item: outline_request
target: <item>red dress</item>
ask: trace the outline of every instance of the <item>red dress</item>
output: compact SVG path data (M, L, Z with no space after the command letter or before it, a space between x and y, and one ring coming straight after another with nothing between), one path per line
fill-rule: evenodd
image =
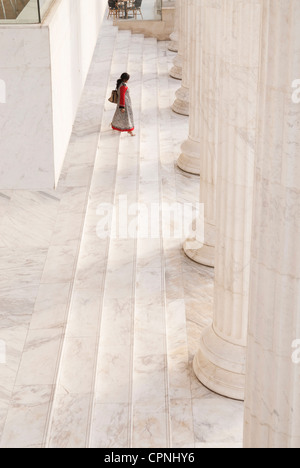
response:
M134 121L131 100L129 90L126 84L122 83L118 90L118 102L117 107L112 123L112 129L122 132L132 132L134 129ZM125 113L121 112L122 109L125 109Z

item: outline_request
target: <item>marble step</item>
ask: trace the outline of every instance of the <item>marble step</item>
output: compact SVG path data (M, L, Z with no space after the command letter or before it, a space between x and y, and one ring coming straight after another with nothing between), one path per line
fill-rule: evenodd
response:
M91 420L93 413L95 386L95 381L97 374L98 351L103 312L103 302L111 248L111 242L109 237L101 235L99 224L106 210L115 205L117 186L117 181L122 179L120 172L120 166L123 134L113 133L110 127L114 106L106 100L98 151L93 174L78 263L75 275L75 280L64 345L48 437L47 446L53 448L86 447L90 446L91 430ZM107 98L121 73L129 68L129 48L133 47L136 41L127 30L118 33L117 42L112 64L110 80L107 91ZM107 233L111 232L111 220L108 220ZM141 36L139 43L143 40Z
M110 447L130 447L131 441L131 406L132 360L134 304L136 276L135 272L136 252L136 240L129 234L125 224L134 222L134 216L129 216L128 212L138 201L138 182L140 151L140 117L141 97L143 82L143 59L144 37L139 35L133 35L128 60L128 72L132 76L129 84L136 125L136 137L132 138L126 134L122 134L120 142L113 212L113 221L112 226L115 233L110 240L103 297L101 324L99 338L90 434L90 441L89 446L93 448Z
M144 75L140 126L142 130L139 184L139 202L141 207L138 222L138 226L134 328L132 391L132 447L170 447L169 433L167 357L166 352L165 293L165 284L161 211L160 146L159 142L158 87L159 82L158 71L158 43L153 39L146 39L144 47L145 57L143 68Z
M187 330L184 285L184 277L182 265L182 245L184 233L181 231L179 223L181 218L175 219L177 222L178 236L173 236L168 223L169 216L164 216L165 220L163 224L163 252L165 264L165 293L166 337L169 413L170 435L170 444L171 448L194 447L194 434L191 392L191 369L189 361L188 337ZM169 96L175 96L169 87L174 85L174 80L170 78L168 62L172 57L165 42L160 42L159 47L158 67L159 71L159 130L161 187L163 206L170 207L177 201L180 214L181 200L177 192L178 182L176 185L176 160L178 156L178 146L174 140L175 133L172 127L172 119L173 115L170 111L172 103Z
M10 334L14 331L14 340L8 339L11 347L8 351L7 367L10 382L6 389L7 401L5 409L1 391L1 422L4 415L1 426L1 447L43 447L45 443L59 366L74 278L73 274L76 268L87 200L100 131L98 123L103 111L104 97L106 93L117 29L104 27L99 36L95 53L80 104L62 175L57 190L45 193L24 191L12 195L11 205L16 201L16 196L22 199L23 229L20 233L24 262L16 250L18 229L14 228L14 239L11 235L11 253L16 252L18 259L10 258L11 267L12 261L16 264L10 273L18 274L18 281L26 282L26 294L35 292L32 304L22 299L23 307L18 310L18 320L21 326L6 329ZM31 221L31 236L25 236L26 226ZM16 340L20 330L24 336L24 343ZM8 229L8 220L4 219L2 225L3 232ZM10 220L15 215L11 206L9 214ZM14 285L15 295L16 289L20 285ZM19 347L14 349L11 343Z

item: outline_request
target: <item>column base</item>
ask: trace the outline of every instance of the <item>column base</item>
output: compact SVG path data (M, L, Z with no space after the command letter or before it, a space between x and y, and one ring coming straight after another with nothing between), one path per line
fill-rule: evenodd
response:
M246 350L246 346L236 345L231 343L219 337L215 332L213 326L209 326L202 334L200 341L200 348L194 358L193 365L194 371L197 377L202 384L214 392L223 396L233 399L243 401L245 394L245 372Z
M173 52L178 52L179 45L178 38L178 34L174 31L170 36L170 38L171 42L169 43L168 50L172 51Z
M170 72L170 76L173 78L180 80L182 80L183 72L182 62L182 58L178 53L173 61L174 65Z
M199 264L214 268L215 264L215 244L216 232L215 225L210 223L206 220L203 220L204 223L201 227L200 238L196 236L194 232L190 235L184 243L183 248L185 253L187 257Z
M182 80L182 68L177 66L175 66L171 69L170 74L170 76L175 79L180 80Z
M201 152L200 142L192 140L190 138L184 142L181 147L182 152L177 161L178 167L185 172L196 175L200 175L200 150Z
M174 52L178 52L178 46L179 48L178 41L171 41L168 47L168 50Z
M215 247L210 245L203 244L194 238L185 240L183 248L186 256L195 262L202 265L209 267L214 268L215 264Z
M176 92L176 99L172 107L172 109L175 113L187 116L189 116L189 89L182 85L180 89Z

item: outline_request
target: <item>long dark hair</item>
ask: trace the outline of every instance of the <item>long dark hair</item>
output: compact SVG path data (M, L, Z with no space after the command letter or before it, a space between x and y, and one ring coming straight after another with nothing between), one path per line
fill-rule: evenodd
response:
M120 78L120 79L117 80L116 88L118 91L118 89L122 83L122 82L127 81L130 79L130 75L127 73L123 73Z

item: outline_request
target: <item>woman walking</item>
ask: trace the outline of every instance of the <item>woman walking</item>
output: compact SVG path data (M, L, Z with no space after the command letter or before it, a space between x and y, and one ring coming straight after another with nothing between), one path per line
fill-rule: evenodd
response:
M118 79L116 88L118 92L118 99L117 108L111 125L114 130L121 132L128 132L131 136L135 136L134 132L134 121L131 100L129 90L127 84L131 76L127 73L123 73L119 79Z

